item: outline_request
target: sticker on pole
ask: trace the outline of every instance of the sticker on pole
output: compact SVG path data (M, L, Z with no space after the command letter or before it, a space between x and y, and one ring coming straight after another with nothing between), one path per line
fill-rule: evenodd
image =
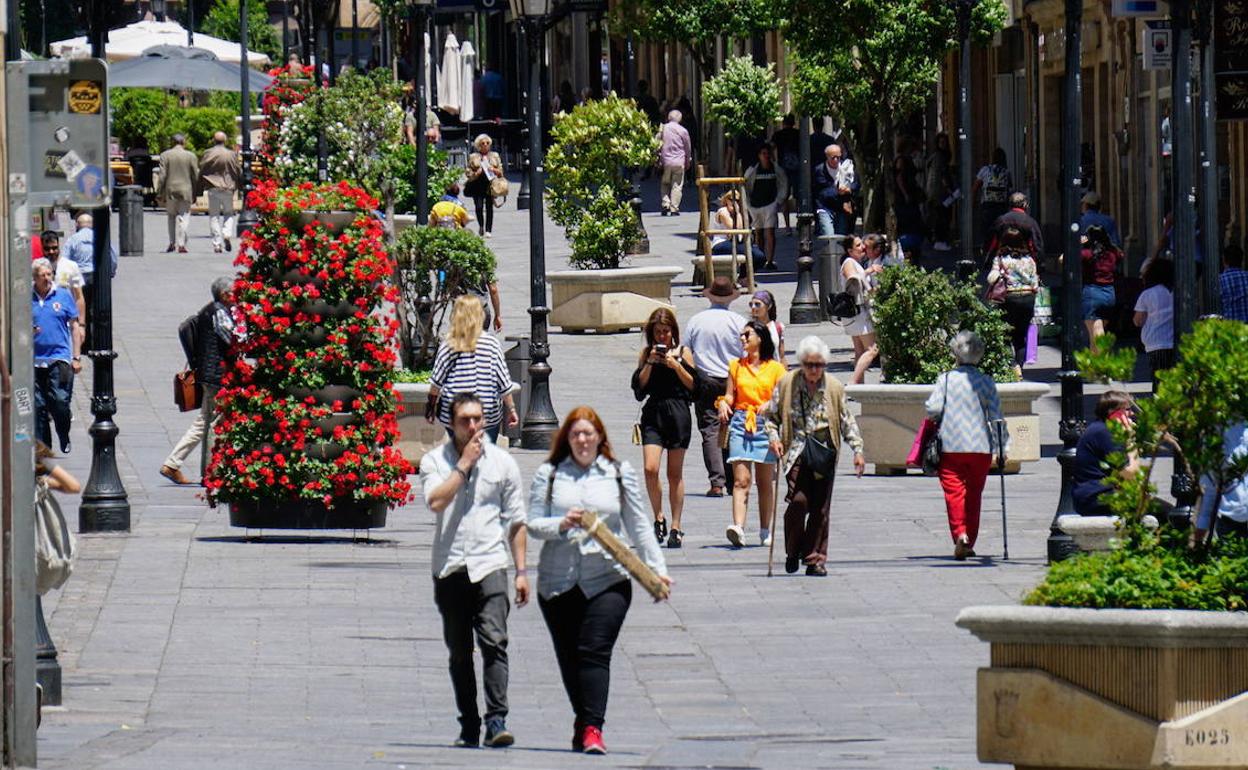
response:
M71 150L67 152L56 161L58 166L68 180L72 181L85 169L87 165L75 151Z
M77 114L100 114L103 102L103 90L100 83L88 80L82 80L71 83L68 90L68 105L71 112Z
M31 401L31 395L29 389L25 388L15 388L13 393L16 410L19 415L26 416L30 414L32 410Z

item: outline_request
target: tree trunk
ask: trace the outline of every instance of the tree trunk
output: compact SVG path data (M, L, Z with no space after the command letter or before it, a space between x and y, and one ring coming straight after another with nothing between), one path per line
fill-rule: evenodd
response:
M890 244L897 243L898 233L898 226L895 209L896 189L894 182L895 142L895 128L891 110L883 109L877 120L877 124L880 136L878 142L880 162L880 174L884 187L884 225Z

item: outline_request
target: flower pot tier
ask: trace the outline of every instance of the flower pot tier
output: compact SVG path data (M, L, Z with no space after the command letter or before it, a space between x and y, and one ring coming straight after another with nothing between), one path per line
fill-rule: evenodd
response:
M906 459L920 425L926 416L925 403L934 389L933 385L864 384L847 386L846 391L850 399L859 403L861 410L857 420L864 442L865 461L873 463L875 474L904 474L907 470ZM1049 385L1029 382L997 383L997 388L1009 435L1009 449L1006 459L1006 473L1018 473L1023 462L1034 462L1040 459L1040 441L1039 418L1035 411L1036 400L1050 393Z
M549 322L567 332L581 332L589 330L604 332L621 331L643 327L652 312L661 307L674 310L671 300L671 281L682 272L678 267L632 267L615 269L594 269L548 272L546 276L552 292L552 310Z
M383 501L370 501L362 502L349 499L337 501L331 508L321 501L303 500L288 501L256 500L230 502L230 526L258 529L365 529L385 527L388 505Z
M991 665L977 671L978 759L1033 770L1066 768L1122 770L1248 768L1248 614L1173 610L1133 610L1000 606L964 608L955 622L991 645Z

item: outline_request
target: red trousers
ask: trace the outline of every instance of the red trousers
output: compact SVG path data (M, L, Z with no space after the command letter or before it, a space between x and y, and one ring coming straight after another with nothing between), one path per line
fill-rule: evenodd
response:
M939 469L939 478L944 494L950 531L955 542L964 534L967 538L972 548L976 542L979 528L982 494L993 456L987 453L942 453Z

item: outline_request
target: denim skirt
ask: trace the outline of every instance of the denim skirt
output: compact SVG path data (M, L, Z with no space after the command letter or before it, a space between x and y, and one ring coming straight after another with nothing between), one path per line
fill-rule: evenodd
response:
M745 410L736 410L729 423L729 451L728 462L775 463L778 458L770 449L767 434L765 430L766 420L761 416L756 416L756 431L748 434L745 428L746 414Z
M1081 304L1082 316L1084 320L1108 319L1116 303L1115 288L1111 285L1090 284L1082 287Z

